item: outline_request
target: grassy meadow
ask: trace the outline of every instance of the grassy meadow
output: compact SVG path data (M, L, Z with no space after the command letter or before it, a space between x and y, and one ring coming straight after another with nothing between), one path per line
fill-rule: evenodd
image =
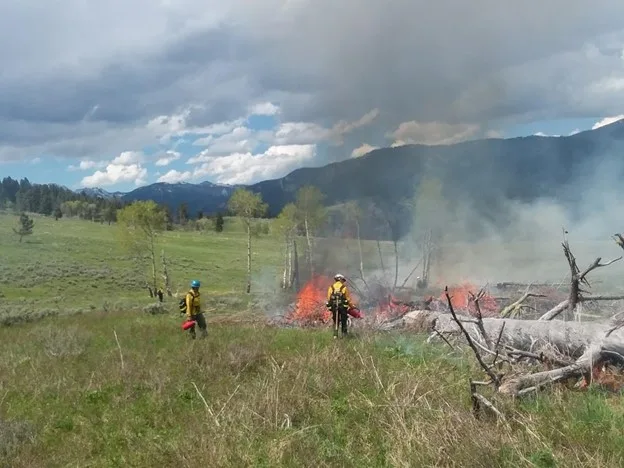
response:
M261 321L267 305L293 299L278 297L278 277L282 260L280 240L266 234L254 239L254 293L245 297L246 238L236 220L227 220L225 233L169 231L162 239L176 290L183 293L190 278L201 278L208 309L209 339L192 341L181 331L174 298L166 299L167 313L149 314L145 308L153 303L142 286L144 271L131 261L115 239L115 227L68 219L53 220L35 216L34 234L20 244L12 231L18 217L0 214L0 386L0 466L15 467L279 467L418 467L441 466L474 467L607 467L624 466L624 406L620 398L594 387L584 391L559 388L522 401L493 400L507 416L507 422L471 416L468 378L481 376L469 353L425 343L423 336L399 333L385 334L357 330L353 339L335 341L328 330L274 328ZM340 246L330 257L338 266L354 247ZM365 251L374 252L375 243L365 243Z
M151 302L144 285L148 268L135 262L120 245L116 226L62 218L58 220L32 215L35 221L34 233L19 244L12 230L18 218L8 215L0 215L0 281L4 312L9 313L18 308L24 313L32 309L85 310L140 306ZM203 290L210 296L227 296L240 291L245 280L246 256L246 238L242 230L234 220L227 220L226 231L219 234L209 231L204 233L172 231L164 233L159 245L165 251L169 272L174 281L174 288L181 293L186 291L190 279L200 278L204 285ZM255 240L257 249L254 255L255 264L275 275L281 260L280 245L272 238L262 236ZM159 266L157 273L159 279L162 272Z

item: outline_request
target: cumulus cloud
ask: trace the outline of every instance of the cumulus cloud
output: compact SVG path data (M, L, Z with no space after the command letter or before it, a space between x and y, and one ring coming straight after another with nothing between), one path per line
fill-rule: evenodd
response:
M432 2L423 0L398 1L390 9L385 3L369 0L344 0L339 4L329 0L256 0L157 2L126 0L86 8L77 0L68 0L59 5L6 2L0 6L0 39L12 46L0 51L4 71L0 77L0 161L49 156L90 160L111 157L127 149L161 144L160 151L173 150L179 138L219 137L241 127L249 113L280 117L280 126L271 145L341 144L366 129L372 136L349 142L354 147L364 141L377 146L410 142L452 142L486 133L500 122L511 123L558 118L618 115L624 94L622 56L624 3L610 0L559 0L504 3L489 0ZM255 154L251 146L229 147L237 154ZM387 142L386 134L398 134Z
M138 186L146 184L147 169L136 163L126 165L121 164L109 163L103 172L99 170L89 176L84 177L81 182L82 186L87 188L98 187L102 187L131 182Z
M69 171L87 170L95 168L101 168L106 166L106 162L100 161L87 160L83 160L77 165L69 165L68 168Z
M274 104L270 102L263 102L254 105L251 107L249 113L252 115L262 115L271 116L276 115L279 111L279 107Z
M201 106L190 106L178 112L170 115L160 115L150 120L147 123L146 127L148 131L159 139L160 143L165 144L169 143L175 138L182 138L186 136L199 134L209 136L216 136L228 133L239 127L243 124L244 119L240 118L224 121L215 122L207 125L200 126L192 124L193 112L198 110L202 111L205 109Z
M314 123L298 122L285 122L278 125L272 130L255 130L244 125L233 128L229 128L227 133L218 134L214 133L195 140L192 145L206 147L187 161L191 164L211 162L214 157L219 157L257 153L256 149L261 145L268 145L272 147L301 147L314 146L324 142L335 144L341 143L345 136L357 129L370 124L378 114L378 110L373 110L354 121L341 121L329 128ZM264 164L265 159L255 159L250 161L251 165L257 163ZM281 166L275 165L277 171L281 173ZM265 174L265 170L254 173Z
M179 152L170 150L166 151L164 155L158 158L154 164L161 167L166 166L179 159L180 159L181 155Z
M257 143L255 132L251 129L244 126L240 126L232 129L229 133L217 136L211 135L195 140L193 144L197 146L209 146L205 154L224 154L242 151L251 151Z
M186 171L182 172L175 170L169 170L167 173L161 176L157 180L157 182L172 183L178 183L182 182L189 181L193 178L193 173L190 171Z
M232 184L245 184L265 179L284 176L289 172L313 161L315 154L315 145L285 145L283 146L271 146L264 152L259 154L245 153L236 153L225 156L212 158L195 169L192 178L199 179L210 177L214 182Z
M116 165L127 165L138 164L144 162L145 158L144 154L142 152L134 151L123 151L120 155L113 159L111 164Z
M104 167L104 169L95 171L92 175L83 177L81 181L81 186L86 188L112 186L120 183L133 183L137 186L146 184L147 180L148 170L142 165L146 158L143 152L136 151L124 151L108 162L81 161L81 168L84 170L97 167Z

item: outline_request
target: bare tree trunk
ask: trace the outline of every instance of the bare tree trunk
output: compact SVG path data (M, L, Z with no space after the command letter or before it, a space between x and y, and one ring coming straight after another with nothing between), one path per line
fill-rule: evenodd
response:
M620 329L611 334L596 339L587 347L582 355L573 363L563 367L532 374L522 375L511 379L501 385L499 392L514 395L521 395L530 391L535 391L545 386L568 378L585 376L587 381L591 377L592 369L607 361L614 361L620 364L624 361L624 332Z
M356 225L357 241L358 241L359 259L360 261L359 266L359 270L360 276L363 280L364 277L363 260L362 241L361 243L360 225L359 221L356 217L355 221Z
M500 336L500 345L507 345L519 350L534 352L541 347L549 344L561 353L576 358L580 357L591 343L600 340L610 328L610 324L606 322L570 322L493 318L482 318L483 329L488 336L493 337ZM406 327L417 324L431 331L435 330L442 334L456 334L461 331L449 313L419 310L410 312L400 319L387 324L383 327L387 329ZM478 320L472 317L457 315L475 341L483 341L482 334L478 327Z
M395 239L393 239L394 252L395 256L395 273L393 285L392 291L396 290L398 280L399 260L398 245L398 241Z
M283 269L281 282L281 286L282 290L287 288L287 283L288 261L288 251L289 249L287 245L285 248L283 262Z
M168 297L172 297L172 293L171 282L168 271L166 259L164 249L161 252L162 261L163 267L163 282L164 280L165 291Z
M293 262L293 277L292 281L296 291L299 291L300 287L299 259L297 246L296 237L293 236L292 242Z
M251 251L251 225L249 221L247 223L247 232L248 236L247 249L247 276L246 293L249 294L251 289L251 264L252 260Z
M431 266L431 261L433 254L434 247L432 241L432 234L431 230L428 230L425 235L422 245L423 257L423 266L422 275L419 284L420 287L427 287L429 282L429 278Z
M377 238L376 243L377 243L377 247L380 260L380 266L381 266L384 277L385 277L385 268L382 251L380 242L379 238Z
M305 230L307 245L307 258L309 265L311 276L312 279L314 276L313 253L312 255L312 245L307 215L304 219Z
M284 246L284 257L283 270L281 286L282 289L287 289L289 286L288 276L289 274L290 250L290 243L289 236L285 234L284 241L285 241Z
M293 242L289 237L288 244L287 249L288 247L287 270L287 287L288 289L292 288L293 284L293 251L292 246Z
M155 242L153 234L150 238L150 252L152 267L152 273L153 289L155 292L158 288L157 283L156 264L155 247Z

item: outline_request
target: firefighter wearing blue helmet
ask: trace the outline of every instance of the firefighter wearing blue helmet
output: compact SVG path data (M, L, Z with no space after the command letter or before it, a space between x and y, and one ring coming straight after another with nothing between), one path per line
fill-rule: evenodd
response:
M191 321L195 321L200 330L201 338L205 338L207 335L207 324L203 312L201 311L200 284L199 280L191 280L191 288L186 295L186 311L187 319ZM192 339L196 338L195 324L188 330Z

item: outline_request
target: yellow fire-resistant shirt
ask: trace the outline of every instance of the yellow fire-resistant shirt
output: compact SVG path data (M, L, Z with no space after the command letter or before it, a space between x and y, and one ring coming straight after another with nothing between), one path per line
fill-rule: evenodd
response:
M189 318L193 315L198 315L201 311L201 304L200 295L199 291L196 292L190 289L186 296L186 313Z

